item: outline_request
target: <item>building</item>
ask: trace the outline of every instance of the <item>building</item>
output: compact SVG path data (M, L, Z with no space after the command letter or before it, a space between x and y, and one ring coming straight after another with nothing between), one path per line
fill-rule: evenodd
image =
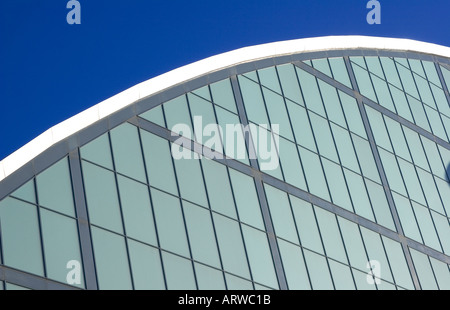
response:
M368 289L450 289L450 142L450 48L404 39L347 36L304 39L248 47L206 59L139 84L55 126L0 162L0 287L7 289L27 288L36 289Z

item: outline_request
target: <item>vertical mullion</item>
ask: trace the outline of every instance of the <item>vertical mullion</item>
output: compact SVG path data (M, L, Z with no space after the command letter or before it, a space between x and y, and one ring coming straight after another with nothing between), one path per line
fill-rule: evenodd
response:
M438 61L435 61L434 64L440 81L448 102L449 107L450 105L450 85L447 85L446 83L442 72Z
M35 207L37 208L37 212L39 231L39 235L41 250L42 260L44 275L46 277L48 277L47 272L44 243L43 237L43 233L41 215L37 187L37 183L34 177L33 179L33 183L35 194L36 203Z
M81 250L81 255L83 263L84 277L86 289L91 290L97 290L98 286L94 256L93 251L93 246L89 223L87 206L82 173L81 160L78 149L69 153L70 166L70 173L74 196L78 231L79 237L79 242Z
M405 255L410 272L413 279L413 282L416 289L420 289L420 285L418 279L418 277L413 265L412 258L407 245L403 230L401 226L399 216L396 209L390 189L388 185L387 178L382 165L380 156L377 149L374 138L365 109L356 81L356 79L350 63L349 57L345 56L344 58L347 69L350 76L351 83L355 91L358 92L357 99L358 106L361 116L375 161L376 167L377 167L388 202L394 222L396 228L400 238L403 251Z

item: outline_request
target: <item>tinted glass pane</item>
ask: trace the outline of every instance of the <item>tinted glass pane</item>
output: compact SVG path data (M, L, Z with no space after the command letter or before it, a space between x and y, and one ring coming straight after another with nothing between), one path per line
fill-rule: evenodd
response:
M308 269L312 285L312 289L317 290L330 290L334 289L334 288L329 271L325 257L309 251L305 250L304 252L306 264Z
M414 266L418 276L421 288L425 290L434 290L438 289L431 266L429 261L428 256L415 250L410 248L411 256L413 260Z
M227 289L232 290L253 290L253 287L252 282L243 279L239 277L238 277L225 273L225 276L227 284Z
M84 183L85 187L87 203L89 214L89 218L92 223L109 229L121 233L123 232L122 222L121 217L116 184L114 173L89 163L83 161L82 163Z
M380 156L387 178L389 185L392 190L396 191L401 194L407 196L407 193L403 183L403 179L398 166L394 155L381 149L379 149Z
M193 270L191 261L169 253L162 252L162 256L163 260L164 268L167 284L167 288L170 290L194 290L197 288L196 285Z
M419 226L421 232L424 240L424 243L429 246L440 251L442 251L432 220L429 209L418 204L412 201L412 204Z
M344 127L347 127L345 119L340 103L336 88L335 88L324 82L319 81L319 85L323 99L323 100L327 114L329 120L334 122Z
M378 223L396 232L396 229L393 221L392 216L386 197L383 187L369 180L366 180L366 184L373 209L377 222Z
M394 149L395 154L411 162L412 160L410 156L408 147L405 140L401 126L399 123L387 117L385 117L386 126L388 130L390 138L391 138Z
M52 279L65 283L66 283L66 277L70 271L67 267L67 265L70 261L75 260L81 264L80 244L79 243L77 226L76 221L67 217L57 214L53 212L41 209L40 213L42 226L43 242L47 272L47 276ZM83 271L83 267L81 267L80 278L80 284L74 284L75 286L84 287Z
M193 91L191 93L201 97L209 101L213 101L211 100L211 96L208 85L206 86L204 86Z
M295 70L293 65L288 64L286 65L278 66L277 69L281 84L284 96L290 100L299 104L304 105L297 78Z
M92 235L94 252L99 289L103 290L126 289L132 289L129 264L128 265L127 251L124 238L120 236L95 227L91 227L91 231Z
M128 124L124 124L110 131L111 136L111 140L114 158L115 167L117 171L140 181L146 182L144 166L142 156L142 152L139 139L138 131L135 126Z
M358 225L354 223L339 217L338 219L345 245L350 262L352 266L364 271L366 270L366 265L368 261L365 251L364 245L359 230Z
M449 220L445 217L438 214L432 211L431 210L432 218L433 220L442 246L444 251L444 253L448 255L450 252L450 238L448 238L450 235L450 229Z
M298 68L296 68L301 87L303 93L307 108L319 114L325 118L325 111L321 99L316 79L314 76Z
M198 285L199 290L224 290L225 286L224 277L222 272L216 269L211 268L201 264L195 263L195 271L197 279Z
M365 131L361 116L357 103L356 99L338 90L338 93L342 103L342 105L348 126L349 130L361 136L362 137L366 137L366 131Z
M111 151L108 132L99 137L80 148L80 153L82 158L90 161L105 167L109 169L113 169Z
M358 162L349 133L349 132L345 130L338 126L331 124L333 135L335 139L337 148L342 165L354 171L355 172L360 173Z
M321 155L326 157L338 163L338 159L334 143L334 142L329 126L328 122L324 119L310 112L310 118L314 133L315 138L318 146L319 152Z
M350 268L347 266L339 263L332 260L328 260L330 266L331 272L335 286L336 290L351 290L355 289L355 286Z
M191 122L190 115L185 95L183 95L174 99L163 104L163 108L165 115L168 129L173 131L175 125L179 124L183 124L187 127L188 131L180 133L179 131L175 131L189 139L194 139L193 134L193 129Z
M336 216L333 214L320 208L315 207L315 211L326 253L326 256L347 264L347 259L346 254L339 229L336 220Z
M35 204L36 202L36 197L35 193L34 180L32 179L15 191L10 195L16 198L20 198L21 199Z
M190 257L189 252L187 239L184 225L184 221L179 199L157 190L152 189L151 192L157 228L161 248L189 257Z
M39 204L46 207L63 213L71 216L75 215L71 182L67 157L64 159L56 163L36 177L39 202Z
M128 246L132 273L133 275L134 289L139 290L158 290L165 289L163 274L162 272L160 255L158 250L154 248L132 240L128 240Z
M401 286L407 289L414 289L414 286L412 282L411 275L408 268L404 253L400 244L400 243L394 241L386 237L382 236L383 241L386 251L392 270L396 284Z
M367 273L364 273L357 270L353 269L353 276L356 284L357 290L377 290L376 285L372 284L369 283L367 279L368 275Z
M370 145L368 141L357 136L352 134L352 138L361 167L362 172L364 176L371 179L376 182L381 183L378 170L377 169L373 155Z
M11 267L43 276L44 274L41 247L37 208L38 207L9 197L0 202L0 220L3 255L3 263Z
M125 177L118 176L119 191L126 233L128 236L153 245L157 245L156 235L154 225L151 203L150 204L149 190L147 186L134 181Z
M286 277L287 278L288 286L290 290L300 290L311 289L308 276L302 253L301 248L294 245L285 241L278 239L278 244Z
M320 197L328 200L330 199L329 194L327 189L327 185L322 171L322 167L318 156L315 154L299 146L300 155L305 172L306 179L308 184L309 190L311 193Z
M449 290L450 288L450 273L448 265L431 257L430 256L430 260L437 282L440 290Z
M410 122L414 122L409 105L407 101L405 93L401 90L389 84L389 88L391 92L392 96L398 115L410 121Z
M350 170L344 169L344 173L346 178L350 193L352 199L356 214L357 214L373 221L375 220L368 195L365 186L363 178L359 175L352 172Z
M349 193L347 189L346 182L343 175L341 166L338 165L328 160L323 159L323 164L331 194L333 203L350 211L353 212L352 203L351 204Z
M280 159L282 168L284 173L285 181L297 187L305 190L307 189L306 184L304 177L302 167L299 158L297 148L295 144L283 138L280 138L280 150L282 150L280 153Z
M165 127L165 123L163 114L162 105L155 107L139 116L149 121L157 124L163 127Z
M353 70L355 75L359 90L361 94L370 99L376 102L378 102L371 82L368 72L360 67L356 65L352 64Z
M275 67L270 67L264 69L258 70L258 74L260 81L261 84L266 87L278 93L279 94L281 94L281 90L280 85L278 79L277 73L275 69Z
M393 152L387 131L385 125L382 114L369 107L366 106L366 110L370 123L375 140L377 145L382 147L387 150Z
M287 112L283 97L267 89L263 88L263 92L270 120L272 126L276 124L280 126L280 135L292 141L293 137L292 130L291 130L289 117Z
M316 151L316 148L314 139L306 110L302 107L291 102L287 102L287 105L290 117L292 121L292 125L294 132L297 144L302 145L302 146L311 150Z
M242 95L248 119L253 122L260 124L269 124L260 87L261 86L248 79L244 77L239 77L239 82Z
M216 83L210 84L210 90L211 88L213 102L226 109L235 113L237 113L235 101L230 81L229 79L225 79Z
M381 278L389 281L390 282L394 282L390 270L390 266L386 257L383 245L379 234L365 228L361 226L361 230L366 249L368 254L369 260L376 260L381 264L379 269Z
M393 193L393 197L400 220L404 233L407 237L411 238L421 243L423 242L420 233L413 210L410 203L408 199L400 195Z

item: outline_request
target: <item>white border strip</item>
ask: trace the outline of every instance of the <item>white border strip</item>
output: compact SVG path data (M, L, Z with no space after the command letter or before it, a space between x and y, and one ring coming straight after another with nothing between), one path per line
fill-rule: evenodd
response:
M176 85L206 74L239 64L272 57L309 52L350 49L376 49L407 52L407 51L429 54L450 58L450 47L406 39L358 36L330 36L277 42L247 47L217 55L179 68L136 85L68 119L49 129L18 150L13 153L0 162L0 181L5 178L53 145L88 126L141 99Z

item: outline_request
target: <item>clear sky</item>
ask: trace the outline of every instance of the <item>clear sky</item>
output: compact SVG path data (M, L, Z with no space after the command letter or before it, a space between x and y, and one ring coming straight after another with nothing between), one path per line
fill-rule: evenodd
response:
M407 38L450 46L450 0L421 1L417 0L379 0L381 7L381 25L369 25L366 21L368 0L345 0L341 1L317 0L193 0L189 1L173 0L79 0L81 7L81 25L69 25L66 20L68 0L0 0L0 160L16 150L52 126L142 81L198 60L237 48L276 41L330 35L363 35Z

